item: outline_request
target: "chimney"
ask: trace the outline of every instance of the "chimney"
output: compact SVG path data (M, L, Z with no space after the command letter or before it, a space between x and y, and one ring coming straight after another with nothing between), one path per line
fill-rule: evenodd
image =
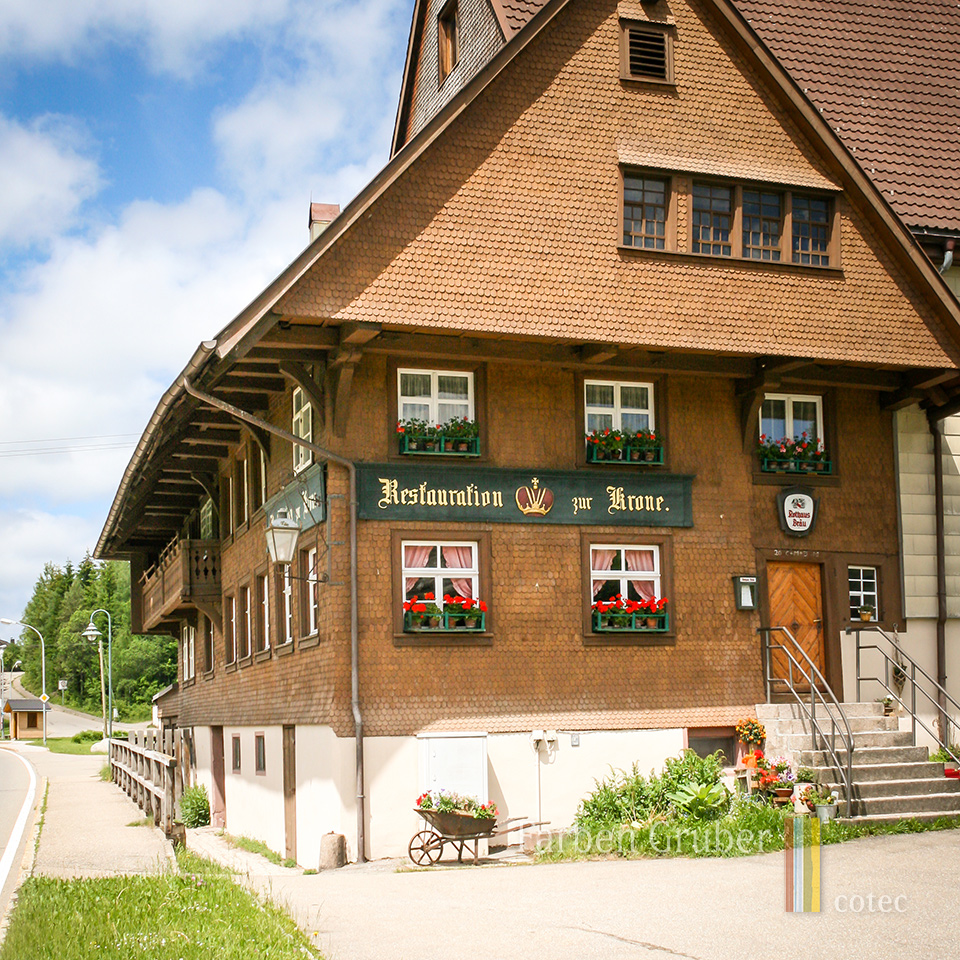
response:
M310 203L309 224L310 242L314 241L323 231L340 213L340 204Z

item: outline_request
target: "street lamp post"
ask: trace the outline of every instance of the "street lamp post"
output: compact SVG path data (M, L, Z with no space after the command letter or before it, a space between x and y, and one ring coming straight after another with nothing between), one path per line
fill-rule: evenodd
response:
M31 625L27 624L22 621L8 618L0 618L0 624L11 625L16 624L33 631L40 638L41 650L42 688L43 718L43 742L45 747L47 742L47 700L45 676L45 646L44 639L40 631Z
M4 657L4 648L9 645L9 641L0 640L0 739L3 739L4 733L4 722L3 709L5 704L4 695L5 676Z
M112 687L112 617L106 609L100 608L91 612L89 624L82 634L86 639L102 638L102 634L94 624L94 616L99 613L105 614L108 619L108 707L104 733L106 739L112 737L113 712ZM101 657L101 679L103 679L102 660L102 645L100 649Z

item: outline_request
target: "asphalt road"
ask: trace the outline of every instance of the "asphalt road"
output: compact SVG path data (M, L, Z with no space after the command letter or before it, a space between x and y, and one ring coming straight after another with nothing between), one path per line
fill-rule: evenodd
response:
M26 761L14 752L0 748L0 917L4 912L5 906L14 889L26 839L24 830L28 811L32 806L36 779Z

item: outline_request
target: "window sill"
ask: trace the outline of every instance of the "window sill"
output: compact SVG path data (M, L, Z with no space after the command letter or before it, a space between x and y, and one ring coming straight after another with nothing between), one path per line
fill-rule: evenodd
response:
M676 93L677 87L675 80L660 79L652 77L642 77L631 75L621 75L619 78L621 85L629 89L645 89L649 88L664 89Z
M615 646L642 646L647 647L676 646L676 635L672 633L640 632L631 632L625 631L620 633L585 633L583 639L584 646L592 647Z
M767 261L741 257L719 256L681 251L635 247L618 243L617 248L623 256L635 256L639 258L678 260L688 262L692 260L708 265L727 265L734 264L767 272L772 271L776 272L784 270L806 272L820 276L824 275L843 280L844 274L843 268L814 266L794 263L790 261Z
M180 686L181 690L186 689L195 685L196 681L196 676L184 679L180 682Z
M320 642L320 638L319 634L315 633L300 640L297 645L299 649L306 649L318 646Z
M293 641L288 641L275 648L276 654L278 656L285 656L294 652L294 645Z
M237 668L237 664L235 660L234 662L226 663L224 670L228 673L236 672Z
M215 674L215 669L210 669L212 670L204 671L202 675L202 679L206 681L214 678Z
M268 660L272 657L272 651L269 647L254 653L254 658L256 662L262 662Z
M490 647L493 643L493 635L487 632L430 630L415 633L409 632L398 633L394 635L394 645L400 647Z
M238 665L242 668L244 668L252 664L253 660L253 656L248 654L237 661Z

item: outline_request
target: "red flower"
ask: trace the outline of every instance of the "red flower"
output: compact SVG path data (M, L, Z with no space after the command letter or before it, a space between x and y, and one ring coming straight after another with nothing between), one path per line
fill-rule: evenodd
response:
M485 602L481 601L479 603L479 607L480 611L484 613L487 612L487 605Z
M429 601L433 601L435 599L435 595L432 593L425 593L424 595L424 599Z
M416 603L412 608L413 612L418 613L426 613L426 606L421 603Z
M396 429L396 432L401 434L405 433L405 428L402 422L398 421Z

